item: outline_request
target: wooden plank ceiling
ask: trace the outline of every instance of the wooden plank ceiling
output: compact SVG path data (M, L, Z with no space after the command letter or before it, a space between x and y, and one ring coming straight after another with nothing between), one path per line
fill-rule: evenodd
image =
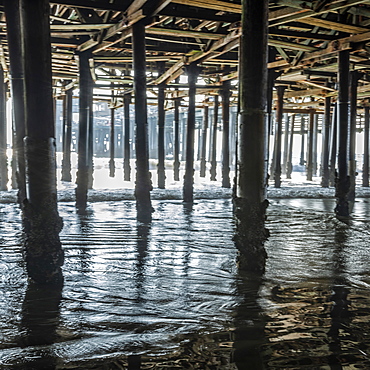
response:
M53 74L57 92L78 82L78 70L76 60L78 52L90 50L92 54L91 66L96 84L109 91L114 83L117 105L124 92L132 89L132 24L143 20L146 24L146 43L148 70L148 88L154 88L160 83L167 83L168 98L187 95L183 85L175 83L175 78L182 74L186 65L196 61L202 68L199 93L216 93L224 80L233 79L237 88L238 47L240 34L241 0L52 0L50 4L50 17L53 55ZM277 84L287 85L286 95L286 107L319 107L326 96L336 97L337 51L347 49L351 50L351 69L362 72L359 84L359 104L366 104L370 96L370 0L269 0L269 39L270 53L269 70L277 72ZM2 14L0 56L2 65L7 72L8 58L5 18ZM165 62L166 72L158 76L157 65L159 61ZM173 91L178 86L178 92Z

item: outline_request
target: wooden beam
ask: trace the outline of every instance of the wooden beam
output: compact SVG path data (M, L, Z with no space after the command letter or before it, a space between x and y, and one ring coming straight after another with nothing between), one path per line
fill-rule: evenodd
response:
M226 2L218 0L211 0L213 1L205 0L172 0L172 3L180 4L189 6L200 7L208 9L216 10L221 11L237 13L241 14L241 5L228 2Z
M306 18L298 20L302 23L316 26L342 32L353 33L361 33L366 32L369 30L367 28L358 26L340 23L314 17L310 18Z

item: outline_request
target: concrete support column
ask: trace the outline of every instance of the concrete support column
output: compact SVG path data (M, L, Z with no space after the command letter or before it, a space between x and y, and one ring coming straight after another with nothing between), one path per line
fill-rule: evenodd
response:
M368 105L364 107L364 144L363 165L363 171L362 186L365 187L369 187L369 130L370 112L370 108Z
M115 174L115 109L113 105L110 109L110 142L109 149L110 153L109 170L109 176L114 178ZM114 104L114 99L112 99L112 104Z
M230 87L230 81L228 80L223 82L222 97L222 119L223 125L222 148L222 187L227 188L231 188L230 179L230 148L229 144L230 128L230 98L231 94Z
M24 208L24 228L26 233L25 246L25 253L26 265L29 278L40 284L61 284L63 280L61 268L63 261L63 252L60 241L59 234L62 227L62 221L58 214L57 205L55 142L52 86L51 51L49 17L49 1L43 0L35 0L31 2L27 0L20 0L23 35L23 48L25 107L26 132L25 147L27 182L26 196L28 201Z
M322 135L322 176L321 187L329 187L329 140L331 112L331 98L326 96L325 101L325 111L323 120Z
M89 59L91 55L89 51L86 51L78 54L79 60L79 118L78 151L77 176L76 183L77 184L76 191L76 206L80 211L84 211L87 206L88 176L89 160L88 156L89 140L88 141L89 133L89 125L91 112L90 97L90 91L89 93L91 77L89 63Z
M158 166L157 170L158 178L158 186L161 190L165 188L165 178L166 180L165 171L165 84L160 84L158 88ZM165 62L158 62L158 72L161 76L165 71Z
M180 103L180 99L176 98L174 102L174 178L175 182L180 180L179 174L180 166L180 116L179 111Z
M6 109L6 86L4 82L4 72L1 66L0 69L0 190L7 190L8 175L7 146L7 130Z
M313 158L314 136L314 129L315 111L311 110L309 114L308 132L307 147L307 154L306 173L306 177L308 181L312 181L313 177Z
M190 64L187 68L188 79L189 89L189 100L188 117L187 124L186 147L186 155L185 172L183 190L183 196L184 202L192 202L193 200L194 167L194 146L195 124L195 108L196 88L196 84L200 69L196 64Z
M62 181L71 182L71 153L72 131L72 125L73 103L73 91L74 90L70 89L66 91L65 100L65 130L63 146L62 174Z
M269 232L265 229L265 221L267 204L266 195L266 180L267 176L266 155L266 145L268 132L266 115L267 71L267 34L268 0L242 0L242 34L240 40L240 58L239 63L240 87L240 117L238 135L238 158L235 205L235 212L237 231L234 239L239 252L239 268L259 272L264 271L266 255L264 244Z
M203 125L201 138L202 138L201 152L200 167L200 177L205 177L206 173L206 155L207 137L208 129L209 113L208 98L206 98L204 102L204 106Z
M152 209L150 195L152 188L151 178L149 170L148 135L147 105L146 92L146 58L145 35L145 23L138 22L133 25L133 57L134 79L135 111L135 116L136 136L135 140L136 152L136 172L135 193L137 209L137 216L138 220L147 221L151 220Z
M348 155L349 157L349 168L350 186L348 194L348 199L351 203L355 201L355 193L356 171L356 132L357 110L357 91L358 81L361 75L358 71L352 71L350 74L350 116L349 149Z
M338 124L337 120L338 114L338 106L336 102L335 105L333 112L331 128L330 137L330 154L329 175L329 185L331 186L335 186L336 173L337 151L337 131Z
M337 204L335 208L335 213L338 218L348 218L349 216L348 194L350 186L350 179L348 175L348 140L349 118L348 114L349 104L349 50L345 50L338 53L338 80L339 84L338 97L338 134L339 139L338 152L338 176L336 179L336 194Z
M24 68L23 45L23 30L21 27L20 0L4 0L4 4L6 16L7 30L7 37L9 54L10 76L10 83L13 106L13 118L15 135L13 137L13 155L15 158L16 177L18 188L18 202L22 208L26 195L25 167L24 146L25 128L24 85Z
M281 157L282 135L283 111L283 101L284 93L286 86L277 86L276 90L277 90L276 116L276 130L275 135L274 158L274 184L276 188L281 188L281 175L282 171L281 164Z
M301 139L300 158L300 165L303 166L305 165L305 116L303 115L301 115Z
M124 181L130 181L131 179L130 153L130 112L131 94L125 94L124 97L124 166L123 164L124 170Z
M219 99L218 95L214 95L214 105L212 135L211 162L210 175L210 180L212 181L216 181L217 173L217 143L218 121L218 111Z
M287 179L291 179L291 176L293 168L292 160L293 150L294 131L294 127L296 115L294 113L291 117L291 127L289 133L288 156L287 154L286 176Z

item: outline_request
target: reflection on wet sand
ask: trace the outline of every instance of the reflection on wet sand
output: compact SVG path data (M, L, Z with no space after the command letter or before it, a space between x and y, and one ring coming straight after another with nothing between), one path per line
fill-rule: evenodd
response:
M328 204L313 203L308 208L306 201L273 202L269 208L267 226L272 234L266 244L268 256L265 273L258 275L239 272L236 267L237 251L233 242L234 227L230 200L197 200L190 209L182 201L153 201L154 210L150 224L137 221L135 201L91 203L85 215L76 214L74 204L61 204L60 210L65 222L62 237L66 258L64 269L65 283L62 291L38 290L28 285L22 267L21 244L16 236L18 222L6 223L6 231L0 231L3 244L0 248L0 316L0 368L19 369L157 369L218 369L222 370L271 369L370 368L369 312L370 300L370 251L368 247L370 229L367 225L367 203L360 202L361 211L348 226L336 220L333 214L325 211Z

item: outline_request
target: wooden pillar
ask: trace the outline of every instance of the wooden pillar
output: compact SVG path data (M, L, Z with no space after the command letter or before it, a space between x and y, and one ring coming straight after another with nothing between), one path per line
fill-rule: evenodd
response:
M305 116L303 115L301 115L301 141L300 160L300 165L303 166L304 166L305 162Z
M87 204L88 178L88 130L91 112L90 113L89 88L91 77L89 65L90 52L86 51L78 54L79 58L79 123L78 146L78 155L77 172L76 185L77 183L76 192L76 207L82 211L86 208Z
M183 198L184 202L192 202L193 200L194 167L194 146L195 124L195 108L196 88L196 84L200 69L196 64L192 63L187 68L188 79L189 89L189 100L188 117L187 124L186 147L186 155L185 172L183 190Z
M309 114L308 130L307 149L307 154L306 173L306 177L308 181L312 181L313 177L313 146L314 142L313 138L314 134L314 129L315 111L311 110Z
M329 175L329 186L335 186L336 173L337 151L337 131L338 123L337 119L338 115L338 105L336 102L335 105L333 112L331 128L330 137L330 154Z
M157 170L158 178L158 188L163 189L165 188L165 178L166 180L165 171L165 84L161 83L158 87L158 166ZM161 76L165 71L165 62L158 62L158 72Z
M65 139L63 147L62 175L62 181L71 182L71 154L72 132L72 126L73 104L73 91L74 90L70 89L66 91L66 98L65 96L66 104L66 114L65 135Z
M276 90L277 90L276 118L275 146L274 150L275 154L274 159L274 184L276 188L281 188L281 175L282 171L281 164L281 155L282 133L283 111L283 101L284 93L286 86L277 86Z
M23 39L22 34L20 8L20 0L4 0L4 4L6 16L7 30L7 36L9 55L11 93L13 104L13 118L15 133L13 143L13 152L16 159L16 176L18 188L18 202L22 208L26 197L25 164L24 151L25 123L24 90L24 59L22 49L22 45Z
M239 66L240 86L240 120L238 134L238 161L235 204L236 227L235 243L240 252L239 257L239 268L260 272L264 271L266 255L264 244L269 232L265 229L265 218L267 205L266 194L266 182L267 174L266 161L267 121L266 117L267 69L267 38L268 0L251 0L242 2L242 34L240 39Z
M357 91L358 81L361 74L357 71L352 71L350 74L350 116L349 149L348 156L349 154L349 168L350 186L348 194L348 200L354 203L355 199L355 193L356 171L356 132L357 110Z
M210 180L212 181L216 181L217 173L217 135L218 129L217 131L218 125L218 109L219 99L218 95L214 95L214 113L213 118L212 139L211 157Z
M326 96L325 101L325 111L323 120L322 135L322 176L321 187L329 187L329 140L331 112L331 98Z
M63 280L61 268L63 261L63 253L59 237L59 233L62 227L62 221L58 214L57 205L55 141L52 87L51 52L49 17L49 1L43 0L28 1L22 0L20 5L22 10L21 14L23 33L23 53L25 88L25 114L26 124L25 153L27 172L27 197L28 201L24 208L24 225L27 236L25 240L25 255L28 277L38 283L47 284L61 284Z
M1 66L0 69L0 190L7 190L8 175L7 152L7 130L6 109L6 86L4 82L4 72Z
M152 207L151 204L150 193L152 186L149 169L148 136L147 102L146 97L146 58L145 35L145 24L142 22L138 22L133 25L133 57L134 79L135 111L135 117L136 135L135 139L136 153L136 173L135 192L137 211L137 216L138 220L147 221L151 220Z
M124 95L124 167L124 181L130 181L131 179L130 153L130 112L131 94L129 93Z
M207 97L204 102L204 108L203 113L204 111L203 120L203 126L201 138L202 138L201 152L200 167L200 177L205 177L206 175L206 156L207 138L208 128L209 112L209 108L208 103L209 99Z
M174 102L174 180L179 182L180 178L179 174L180 166L180 113L179 115L180 99L176 98Z
M338 152L338 176L336 179L336 194L337 204L335 208L335 212L338 218L345 218L349 217L348 193L350 185L350 180L348 174L348 157L347 153L349 121L348 115L349 101L349 50L345 50L338 53L338 80L339 84L338 97L338 135L339 139Z
M223 81L223 87L221 92L222 96L222 120L223 124L222 147L222 187L227 188L231 188L230 179L230 147L229 145L230 127L230 80Z
M364 144L363 165L363 171L362 186L365 187L369 187L369 130L370 112L370 108L367 104L364 108Z
M294 130L294 126L295 122L296 114L293 114L291 117L291 127L289 133L289 137L288 152L286 170L286 177L287 179L291 179L292 172L293 168L292 160L293 150Z

